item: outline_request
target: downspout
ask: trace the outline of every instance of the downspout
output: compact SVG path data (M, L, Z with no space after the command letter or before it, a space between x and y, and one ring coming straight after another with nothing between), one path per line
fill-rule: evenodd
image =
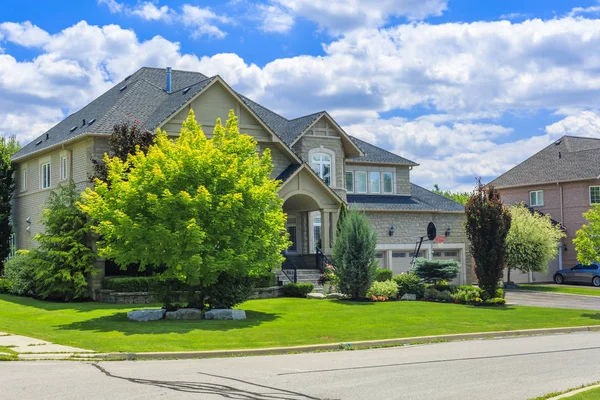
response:
M564 212L563 205L564 207L563 200L563 189L562 184L561 186L559 182L555 183L559 186L560 198L560 220L561 226L564 226ZM558 257L559 265L558 267L560 271L561 270L563 269L563 247L562 238L559 244L559 249L558 253L559 259Z

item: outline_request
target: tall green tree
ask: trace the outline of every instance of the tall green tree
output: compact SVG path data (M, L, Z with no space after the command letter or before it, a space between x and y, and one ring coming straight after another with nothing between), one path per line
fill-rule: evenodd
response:
M259 276L279 266L283 259L280 253L288 247L282 201L278 195L279 182L269 178L273 168L270 152L266 150L261 158L256 151L256 141L250 136L239 133L237 118L231 111L225 127L218 119L212 138L207 139L191 111L175 141L160 131L145 155L141 150L124 161L118 157L106 158L108 182L96 180L95 189L87 189L80 207L95 220L93 230L102 236L97 246L101 255L114 261L119 265L139 264L141 270L151 265L164 265L163 278L177 280L195 292L215 284L223 274L234 277ZM203 303L203 292L195 303Z
M600 205L596 205L585 213L583 215L587 222L576 233L576 237L573 241L577 254L577 260L583 264L589 264L600 259Z
M338 220L336 226L336 232L339 233L343 224L344 221L347 215L347 209L346 205L343 201L340 205L339 210Z
M10 254L11 250L11 241L12 227L10 222L11 208L11 202L15 186L14 175L14 169L11 160L11 156L17 152L21 147L15 136L6 137L0 135L0 272L2 271L4 262Z
M467 192L452 192L448 190L441 190L438 184L434 184L434 188L433 188L432 192L459 203L465 205L471 194Z
M76 204L79 199L79 194L72 180L69 184L60 186L50 193L47 202L47 208L43 211L41 221L45 227L44 231L35 235L34 239L40 243L38 247L30 250L29 257L34 265L37 285L37 297L68 301L88 297L88 290L87 277L96 271L93 264L97 257L95 253L91 248L88 235L90 228L86 216Z
M478 279L479 285L487 294L491 298L495 297L496 290L502 277L505 264L506 252L506 237L511 225L511 215L509 209L503 205L498 191L491 184L486 188L479 179L477 185L466 204L466 234L469 241L471 253L475 261L475 271Z
M366 216L354 210L350 210L344 218L333 248L333 260L336 270L336 274L339 278L339 287L340 291L354 299L360 299L365 298L368 290L375 279L377 264L375 257L377 239L377 235Z
M554 225L548 215L543 215L537 212L532 212L522 204L518 204L510 207L511 221L510 229L506 238L506 265L508 269L507 277L507 281L510 282L510 273L513 268L525 273L530 272L543 272L547 271L548 263L558 255L558 245L561 239L566 236L559 225Z

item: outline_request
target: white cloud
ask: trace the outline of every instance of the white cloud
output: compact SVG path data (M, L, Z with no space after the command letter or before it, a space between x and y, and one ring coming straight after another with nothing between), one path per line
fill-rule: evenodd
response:
M509 20L524 19L528 17L528 15L526 14L517 12L513 12L513 13L504 14L500 15L499 19L505 19Z
M441 15L447 8L447 0L272 0L272 4L280 15L286 14L290 15L290 19L286 19L286 26L291 26L294 16L301 17L316 22L320 27L329 31L334 34L338 34L360 28L373 28L382 26L392 17L405 17L410 20L422 20L428 17Z
M21 24L17 23L9 22L0 23L0 40L4 39L24 47L38 47L45 44L49 41L50 36L47 32L27 21Z
M181 8L181 13L167 6L157 6L158 2L148 1L139 2L132 7L114 0L98 0L98 5L106 5L111 13L117 14L122 13L139 17L147 21L160 21L168 23L176 22L180 22L191 31L191 36L195 38L206 36L220 39L226 37L226 32L220 29L218 24L227 24L232 22L230 18L216 14L207 7L201 7L185 4Z
M290 13L279 6L275 5L258 5L260 16L261 21L262 19L261 30L267 32L285 33L289 31L295 23L294 18Z
M600 5L595 5L597 6L581 7L576 7L571 10L567 15L568 17L572 17L579 16L587 14L596 14L600 13Z
M555 123L547 126L545 129L546 132L554 137L559 137L564 135L590 137L600 138L600 116L598 112L599 111L585 110L574 113Z

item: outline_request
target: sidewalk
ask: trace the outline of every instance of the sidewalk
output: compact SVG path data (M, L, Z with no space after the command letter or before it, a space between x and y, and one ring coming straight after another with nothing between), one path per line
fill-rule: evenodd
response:
M17 353L19 359L53 359L76 358L81 355L86 354L92 354L96 352L88 350L67 346L55 344L45 341L24 336L11 334L0 332L0 347L5 347ZM0 356L4 355L8 356L11 354L3 353L0 349Z

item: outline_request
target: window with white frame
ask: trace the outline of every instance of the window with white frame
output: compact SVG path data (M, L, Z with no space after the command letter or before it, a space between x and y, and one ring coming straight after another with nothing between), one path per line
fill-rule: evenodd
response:
M61 156L60 166L60 170L61 180L66 180L68 177L68 161L67 156Z
M28 179L27 166L23 166L21 170L21 191L26 191L27 189Z
M381 189L381 185L380 174L379 172L370 172L369 176L370 184L370 192L373 193L380 193Z
M590 204L600 204L600 186L590 186L589 188L589 192Z
M383 192L387 194L389 194L393 193L393 173L383 173Z
M45 189L50 188L51 184L51 166L50 162L46 162L40 165L40 177L41 189Z
M354 173L351 171L345 173L345 183L346 189L348 193L353 193L354 191Z
M544 202L543 197L543 193L542 189L537 191L532 191L529 193L530 199L530 206L543 206Z
M363 171L357 171L356 174L356 191L359 193L367 193L367 173Z
M312 169L323 179L328 186L331 186L332 180L332 155L325 153L313 153L310 158L311 162L310 164Z

